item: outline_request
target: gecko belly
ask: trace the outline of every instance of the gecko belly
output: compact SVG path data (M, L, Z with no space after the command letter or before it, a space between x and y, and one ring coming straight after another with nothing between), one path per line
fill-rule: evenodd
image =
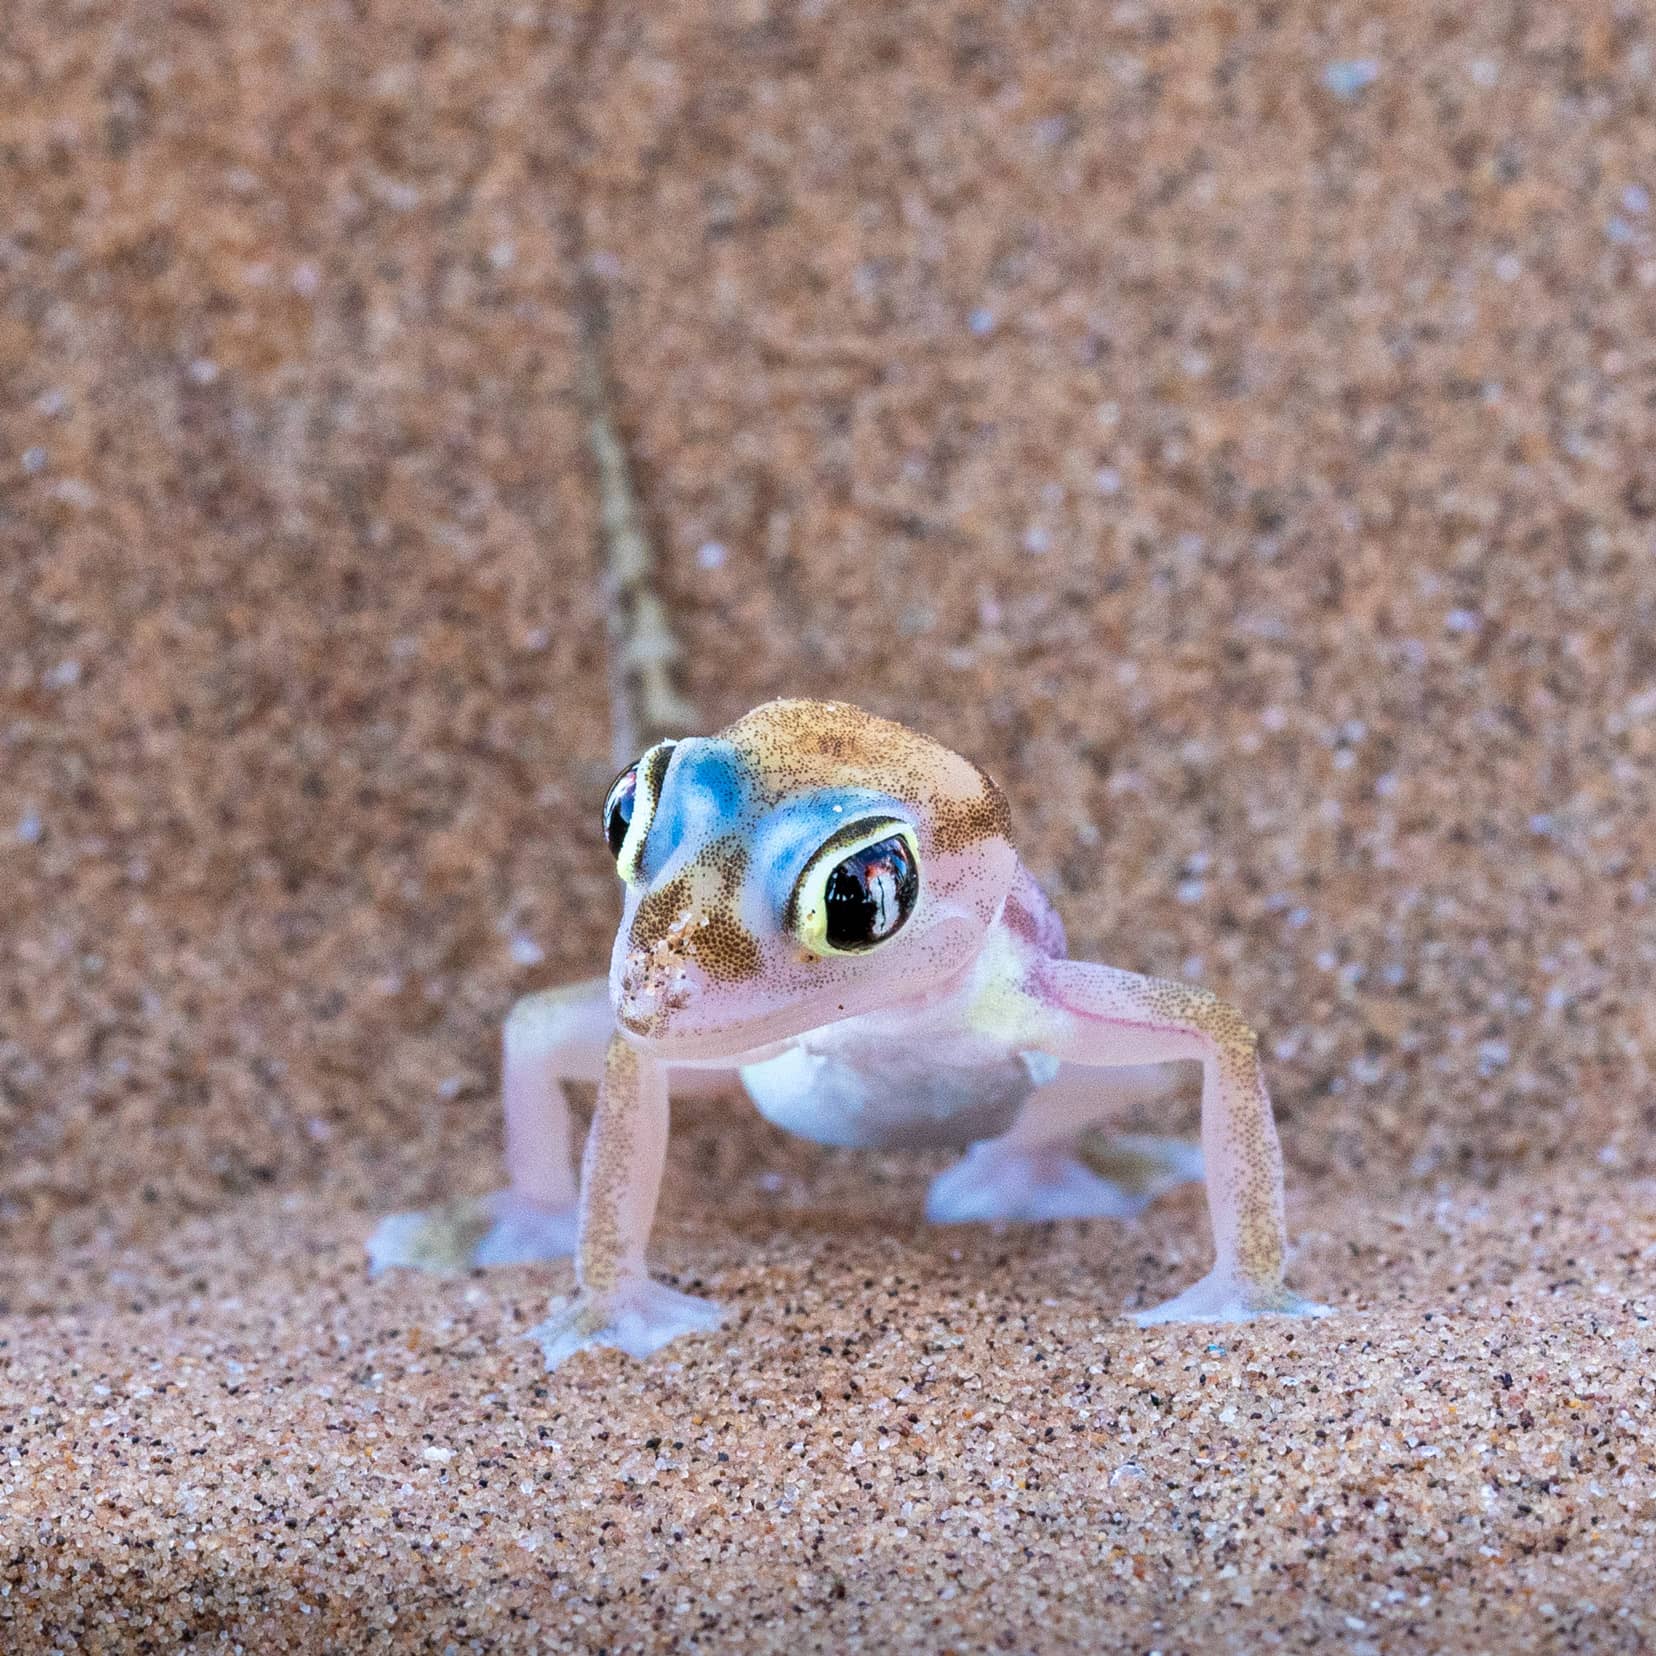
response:
M1004 1133L1035 1086L1048 1078L1042 1057L1010 1054L981 1065L939 1064L932 1055L896 1052L872 1064L850 1063L837 1054L795 1046L772 1058L741 1068L741 1080L761 1115L782 1130L821 1144L861 1148L957 1148Z

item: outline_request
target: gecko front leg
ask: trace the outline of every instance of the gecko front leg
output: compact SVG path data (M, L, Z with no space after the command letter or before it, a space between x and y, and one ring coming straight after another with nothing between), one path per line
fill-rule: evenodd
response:
M723 1320L719 1306L653 1281L647 1273L644 1255L656 1208L665 1161L669 1110L665 1067L617 1032L606 1048L596 1110L583 1157L576 1252L577 1292L530 1333L540 1344L549 1370L579 1350L606 1345L643 1358L680 1334L713 1329Z
M1202 1064L1202 1148L1216 1260L1208 1275L1169 1302L1135 1316L1138 1323L1242 1321L1260 1315L1319 1316L1327 1311L1288 1290L1284 1280L1285 1243L1281 1155L1257 1049L1257 1038L1238 1013L1207 991L1082 962L1047 958L1036 965L1024 992L1032 998L1043 1050L1075 1063L1109 1067L1194 1058Z

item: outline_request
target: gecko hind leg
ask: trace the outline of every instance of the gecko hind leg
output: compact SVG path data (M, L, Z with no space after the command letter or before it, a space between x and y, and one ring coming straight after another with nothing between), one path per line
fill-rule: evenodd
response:
M999 1222L1040 1222L1064 1219L1135 1218L1163 1193L1204 1176L1200 1148L1180 1140L1089 1132L1074 1144L1025 1147L994 1139L973 1146L959 1162L932 1181L925 1214L932 1223Z
M1051 1221L1060 1219L1133 1218L1166 1191L1204 1176L1199 1147L1177 1139L1109 1132L1096 1124L1100 1116L1117 1115L1126 1104L1159 1100L1179 1078L1170 1066L1148 1066L1100 1073L1065 1065L1053 1080L1036 1092L1006 1135L973 1145L961 1161L934 1180L928 1194L926 1217L934 1223Z

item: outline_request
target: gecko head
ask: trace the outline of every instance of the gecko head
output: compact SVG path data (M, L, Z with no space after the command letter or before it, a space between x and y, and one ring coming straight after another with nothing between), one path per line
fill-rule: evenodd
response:
M950 984L975 958L1003 903L1017 867L1005 797L985 772L927 737L842 703L788 700L764 704L713 737L658 743L618 777L604 803L604 829L627 893L611 961L610 991L618 1023L639 1043L669 1059L726 1059L843 1019L926 997Z

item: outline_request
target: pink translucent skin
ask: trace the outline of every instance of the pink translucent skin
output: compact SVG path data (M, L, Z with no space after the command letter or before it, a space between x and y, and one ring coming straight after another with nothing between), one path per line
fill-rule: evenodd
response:
M935 1183L927 1213L940 1220L1124 1214L1143 1200L1088 1167L1080 1152L1126 1092L1163 1085L1153 1066L1194 1062L1202 1074L1202 1151L1216 1256L1208 1275L1166 1304L1136 1316L1143 1323L1322 1314L1285 1287L1281 1159L1255 1038L1236 1012L1205 991L1065 958L1063 927L1017 859L999 791L969 762L914 733L839 704L768 703L712 740L681 743L640 768L649 777L619 862L629 884L608 978L528 998L507 1020L503 1073L510 1189L493 1199L481 1238L459 1264L576 1254L576 1290L535 1332L551 1367L583 1348L608 1345L642 1357L678 1335L717 1326L718 1308L652 1281L644 1264L665 1153L669 1094L728 1089L736 1071L803 1046L834 1051L841 1082L827 1103L801 1098L818 1116L866 1075L859 1111L878 1113L895 1054L946 1048L964 1124L1010 1061L1037 1078L1014 1121ZM826 954L807 937L812 854L863 818L898 822L916 837L922 874L919 900L897 934L865 953ZM388 1219L369 1245L376 1265L431 1262L431 1215ZM564 1080L598 1081L598 1102L576 1191ZM1184 1146L1133 1150L1150 1172L1142 1193L1191 1176L1198 1158ZM835 1140L819 1118L811 1134Z

